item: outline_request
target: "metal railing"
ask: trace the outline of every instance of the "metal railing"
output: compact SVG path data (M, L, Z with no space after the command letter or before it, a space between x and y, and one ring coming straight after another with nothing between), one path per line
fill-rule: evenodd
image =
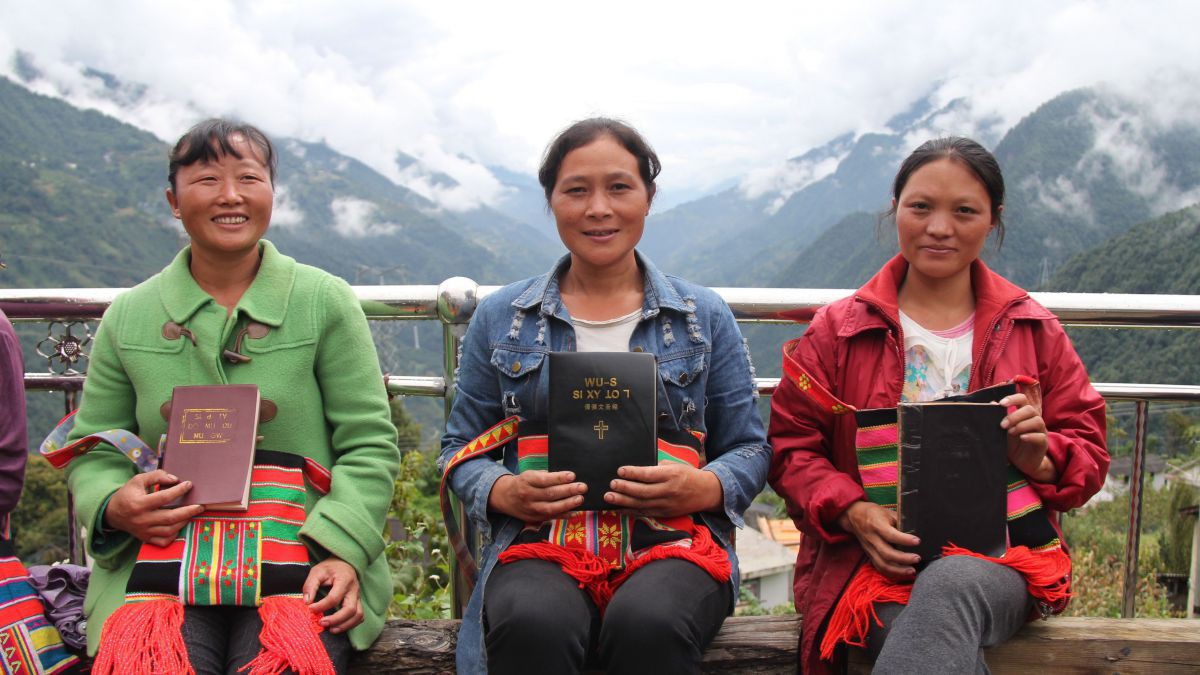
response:
M438 376L389 375L386 380L389 395L443 397L447 415L453 402L453 381L461 341L479 300L500 287L482 286L467 278L453 277L437 285L354 286L368 320L439 320L443 328L442 374ZM1200 296L1167 295L1058 293L1031 293L1033 297L1057 315L1067 325L1150 328L1200 327ZM1146 420L1150 401L1200 402L1200 386L1112 383L1098 383L1094 385L1107 401L1135 402L1134 448L1129 485L1130 512L1124 556L1123 616L1134 616L1144 481ZM0 308L15 322L53 322L69 327L76 323L98 320L120 289L0 289ZM782 323L807 321L822 306L853 292L846 289L716 288L742 323ZM71 370L74 361L57 373L27 373L26 389L65 391L67 408L74 405L74 394L82 388L84 375ZM779 382L778 378L758 378L756 383L761 394L771 396ZM61 353L65 342L50 340ZM72 354L52 354L65 362Z

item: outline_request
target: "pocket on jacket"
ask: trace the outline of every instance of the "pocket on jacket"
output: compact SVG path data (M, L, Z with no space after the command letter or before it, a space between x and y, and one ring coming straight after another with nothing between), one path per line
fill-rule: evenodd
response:
M493 367L499 374L498 378L502 400L500 401L505 415L517 414L527 418L542 418L546 404L544 392L539 395L542 379L543 365L546 361L546 353L539 351L520 351L496 347L493 351L490 361Z
M491 359L492 365L506 378L516 381L523 381L532 373L537 372L541 367L547 355L543 352L525 352L498 348L493 351Z
M704 384L706 380L707 354L704 350L675 357L661 357L658 366L659 374L672 411L680 428L703 429L702 411L704 400Z

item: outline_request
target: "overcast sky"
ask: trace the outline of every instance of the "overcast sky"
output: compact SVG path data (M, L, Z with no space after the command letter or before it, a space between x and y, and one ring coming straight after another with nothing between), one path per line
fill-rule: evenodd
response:
M932 92L938 102L969 96L974 114L998 116L1008 126L1063 90L1105 82L1126 91L1194 83L1200 61L1200 2L1006 2L700 1L618 3L347 0L164 1L0 0L0 74L10 75L14 51L26 51L48 76L36 88L114 113L171 141L199 116L234 114L277 135L322 140L453 208L493 199L500 186L477 162L533 173L543 146L556 131L575 119L600 113L625 118L645 133L664 161L660 195L666 204L770 168L841 133L875 130L913 101ZM86 65L150 87L139 107L119 111L96 97L78 72ZM392 161L401 150L463 183L457 191L436 194L416 176L401 174Z

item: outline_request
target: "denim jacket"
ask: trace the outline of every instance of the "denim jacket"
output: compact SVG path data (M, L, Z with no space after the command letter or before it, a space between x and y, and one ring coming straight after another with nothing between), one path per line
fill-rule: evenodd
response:
M763 486L772 455L756 405L756 392L749 353L731 311L718 295L707 288L664 275L639 253L636 258L645 282L642 316L630 340L631 351L650 351L658 357L660 423L705 432L706 466L721 482L724 498L724 513L701 513L702 518L733 561L735 590L738 582L737 559L730 543L733 526L743 526L742 514ZM456 396L442 441L441 468L458 449L502 418L516 414L525 419L545 420L548 400L547 353L575 350L575 332L559 290L559 277L571 262L566 255L546 274L506 286L481 300L465 335L456 385ZM459 465L450 477L450 485L464 505L465 512L485 540L479 576L458 636L457 666L460 673L486 673L482 620L484 586L497 558L524 526L516 519L487 511L488 496L497 478L517 471L516 445L507 446L499 463L482 456Z

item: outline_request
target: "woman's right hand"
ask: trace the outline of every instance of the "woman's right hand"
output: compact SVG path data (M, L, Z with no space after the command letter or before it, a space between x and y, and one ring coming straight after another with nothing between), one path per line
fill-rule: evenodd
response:
M168 546L188 521L204 511L203 505L192 505L173 508L163 508L185 494L193 487L190 481L179 482L178 478L162 469L134 476L115 492L108 502L104 517L108 526L128 533L143 542L158 546ZM154 485L173 485L155 492L150 491Z
M896 546L917 546L920 540L915 536L896 529L897 518L895 513L877 504L867 501L858 501L845 510L837 519L838 524L845 530L855 535L876 569L885 576L895 579L911 578L916 574L915 565L921 560L917 554L898 550Z
M582 503L587 487L585 483L577 483L573 472L525 471L519 474L507 474L496 480L488 497L488 506L490 510L502 513L528 523L537 523L559 517L578 507Z

